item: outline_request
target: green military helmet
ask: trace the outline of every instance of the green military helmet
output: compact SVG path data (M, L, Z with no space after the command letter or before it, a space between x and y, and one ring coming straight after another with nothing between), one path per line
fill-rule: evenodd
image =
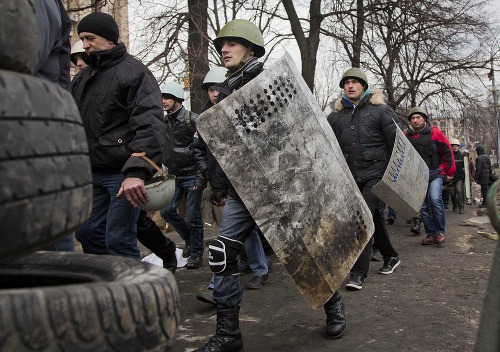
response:
M210 69L208 73L207 73L201 86L202 91L203 90L208 90L209 87L217 83L221 83L221 82L225 81L226 78L227 68L223 67L215 67L211 69Z
M368 89L368 80L366 75L360 68L356 67L352 67L345 71L343 75L339 84L339 88L344 88L345 81L349 78L355 78L361 81L362 81L365 90Z
M250 21L241 19L234 19L223 26L217 36L218 37L212 41L218 53L221 54L222 43L224 40L231 39L238 41L239 38L254 45L252 48L255 57L259 58L265 55L264 41L262 33L256 25Z
M410 120L412 115L415 114L419 114L424 117L426 121L428 120L428 116L426 111L424 108L418 107L413 107L410 111L408 115L408 120Z
M176 100L180 101L184 101L184 92L183 88L179 83L175 82L165 82L160 88L162 96L165 95L170 95L176 98Z

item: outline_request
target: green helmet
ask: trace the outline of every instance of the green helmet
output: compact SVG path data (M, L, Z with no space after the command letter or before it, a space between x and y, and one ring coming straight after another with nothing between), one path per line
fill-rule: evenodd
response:
M223 82L226 78L227 68L223 67L214 67L207 73L201 86L202 91L203 90L207 90L208 88L214 84Z
M162 95L169 95L174 96L177 100L184 101L184 91L182 87L179 83L175 82L167 82L162 85L160 89Z
M408 120L410 120L412 115L415 114L419 114L424 117L426 121L428 120L428 116L426 111L424 108L418 107L413 107L410 111L408 115Z
M232 39L239 42L238 39L242 39L247 42L253 45L252 49L254 52L254 56L258 58L263 56L265 53L264 42L262 33L258 27L253 23L247 20L239 19L235 19L225 24L221 29L213 43L218 53L221 53L222 42L227 39Z
M368 82L366 74L359 68L355 67L352 67L345 71L343 75L339 84L339 88L344 88L345 81L349 78L355 78L361 81L362 81L365 90L368 89Z

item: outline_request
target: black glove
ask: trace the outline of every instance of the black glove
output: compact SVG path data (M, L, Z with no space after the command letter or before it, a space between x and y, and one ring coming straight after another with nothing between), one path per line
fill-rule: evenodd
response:
M210 197L210 203L216 206L220 206L222 202L227 196L228 195L224 192L220 191L213 191Z

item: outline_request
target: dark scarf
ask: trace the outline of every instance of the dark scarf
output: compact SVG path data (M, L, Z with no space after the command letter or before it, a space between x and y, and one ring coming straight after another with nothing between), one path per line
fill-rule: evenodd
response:
M260 73L262 72L263 68L263 64L258 61L256 57L252 57L238 70L233 73L227 78L227 82L231 91L237 90L244 85L254 78Z

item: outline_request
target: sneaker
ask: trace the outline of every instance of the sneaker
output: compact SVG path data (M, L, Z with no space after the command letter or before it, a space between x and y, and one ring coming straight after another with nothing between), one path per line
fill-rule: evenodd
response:
M383 260L383 256L381 255L380 251L376 250L374 252L373 250L371 257L371 261L381 261Z
M464 210L463 209L459 209L458 213L460 214L464 214Z
M216 303L213 298L213 290L209 289L208 291L205 291L197 294L196 298L200 301L206 303L216 306Z
M191 257L193 256L189 257L186 267L191 269L200 268L202 265L202 257Z
M346 284L346 288L353 290L361 290L364 282L364 275L359 273L354 272L350 274L350 277L348 283Z
M387 260L384 260L384 264L382 268L379 269L378 273L380 274L389 275L387 274L392 274L395 268L396 268L400 265L400 261L398 257L392 257Z
M443 233L439 233L436 237L435 235L435 244L439 246L442 246L444 244L445 240L445 235Z
M436 243L435 238L434 236L429 235L425 237L422 241L422 245L432 245Z

